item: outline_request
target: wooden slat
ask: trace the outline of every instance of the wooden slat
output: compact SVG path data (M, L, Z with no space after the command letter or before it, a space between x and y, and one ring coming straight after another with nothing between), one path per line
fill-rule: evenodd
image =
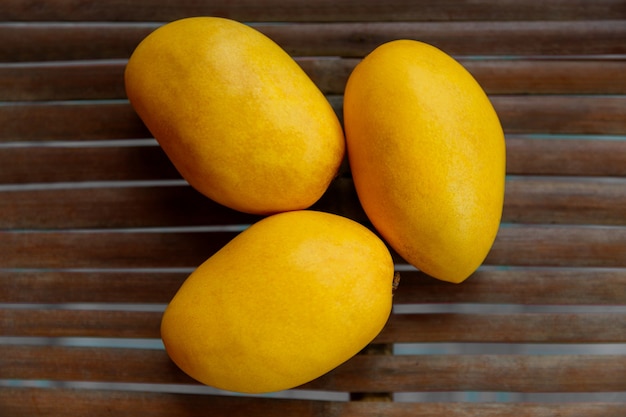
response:
M10 415L21 416L56 417L60 415L88 415L92 417L135 417L139 409L144 417L196 417L205 416L208 410L215 416L244 417L264 417L269 416L292 417L352 417L356 416L371 417L430 417L437 416L460 417L577 417L622 417L626 412L626 404L617 402L537 403L492 403L460 402L443 403L423 402L342 402L225 396L119 391L25 388L3 388L0 392L0 407Z
M108 143L106 147L80 146L69 147L63 146L19 146L0 149L0 184L50 183L59 182L162 180L182 179L158 145L116 146ZM626 153L626 140L613 140L611 136L574 136L570 138L561 138L557 136L547 136L535 137L510 134L506 136L507 156L507 173L513 175L560 175L583 176L626 176L626 165L623 160Z
M0 183L13 184L65 182L145 180L160 180L181 179L180 175L155 141L154 145L88 147L47 146L41 147L37 146L9 147L0 150Z
M593 138L577 137L561 138L557 136L527 137L508 135L506 141L507 161L507 173L512 174L551 175L585 175L626 176L626 165L623 160L626 154L626 140L621 139L611 140L597 140Z
M90 231L50 232L0 232L0 267L9 268L130 268L193 267L197 266L235 236L237 232L212 232L200 231L188 233L182 231L112 232L94 230ZM626 226L573 226L527 225L501 227L493 246L485 261L486 265L586 267L626 267Z
M38 103L28 102L0 105L0 142L22 141L132 139L152 137L127 101L107 101L94 103L90 102L67 101ZM500 95L490 97L506 133L561 133L584 134L626 134L626 96L513 96ZM338 115L342 114L342 97L334 96L328 99ZM70 119L74 123L66 123Z
M501 227L492 248L485 261L486 264L509 265L561 266L566 267L588 266L603 267L626 267L626 227L551 226L535 225L527 226L518 225Z
M516 268L496 269L488 268L477 271L461 285L454 285L427 277L422 272L401 270L400 288L394 293L394 304L454 303L520 304L529 305L626 305L626 269L546 268ZM0 282L3 289L0 293L0 303L168 303L191 271L187 272L155 271L57 271L53 270L33 271L14 271L0 270Z
M587 355L548 355L542 356L520 355L444 355L406 356L362 355L354 358L330 373L306 385L305 388L339 390L359 390L359 392L440 391L468 390L487 391L536 392L576 392L621 391L626 389L626 356L610 355L603 356Z
M181 185L151 186L91 188L81 189L44 189L36 191L13 191L0 193L0 228L31 229L98 228L118 228L248 224L258 221L261 217L242 213L225 207L202 195L189 186Z
M612 355L502 355L358 355L329 373L301 387L308 389L363 392L438 391L499 391L522 392L606 392L626 390L626 356ZM162 350L47 346L6 346L0 346L0 368L7 379L36 379L86 381L173 383L193 383L191 379L176 367Z
M626 314L594 313L543 313L491 314L452 313L448 314L393 314L382 332L373 342L380 343L452 342L501 343L622 343L626 341Z
M626 31L624 20L554 21L494 22L404 22L271 24L261 23L253 25L274 40L293 56L327 56L362 57L382 43L393 39L406 38L421 40L432 44L453 55L558 55L621 54L626 53L626 47L623 42ZM0 23L0 38L5 39L0 48L0 62L88 59L124 59L129 57L138 43L161 23L81 23L71 24L54 22L37 24L15 23Z
M247 224L257 221L260 217L237 212L212 201L189 186L176 184L158 186L154 185L115 187L46 189L0 192L0 228L14 229L115 228ZM527 223L618 225L626 226L626 178L516 177L507 178L502 222ZM333 212L367 224L368 220L360 205L352 180L342 178L334 181L320 201L311 209Z
M20 272L0 270L0 282L3 289L0 293L0 302L7 303L74 303L79 302L114 303L168 303L192 270L186 272L154 271L150 272L134 271L121 272L111 271L24 271Z
M95 103L91 102L65 101L66 102L22 103L7 105L0 105L0 142L23 141L70 140L78 141L83 140L122 139L152 138L152 136L127 101L107 101Z
M313 4L296 0L269 0L261 1L237 0L219 4L189 0L173 2L165 0L148 0L136 1L130 4L122 0L110 0L91 4L77 9L71 0L59 0L49 1L35 9L19 0L6 0L0 15L0 20L35 21L39 20L78 21L167 21L187 16L200 15L226 16L243 21L308 21L429 20L524 20L529 19L552 20L599 19L625 18L626 14L624 3L618 0L602 0L590 2L582 0L560 0L547 3L536 0L522 2L508 1L483 1L479 3L469 3L459 0L453 1L417 3L406 0L396 0L384 2L370 1L317 1Z
M491 343L626 343L626 313L519 313L503 314L451 313L425 314L392 314L387 324L374 343L422 343L426 342ZM6 309L0 309L0 334L7 336L46 337L95 337L118 338L160 338L161 312L129 311L42 309Z
M556 178L515 176L507 178L504 203L503 222L526 223L585 224L626 225L626 178L602 178L598 179L562 177Z
M523 60L459 59L460 63L471 72L488 94L626 94L626 61L605 59L593 60L551 60L543 59ZM98 61L74 61L46 63L0 64L0 101L61 100L90 99L126 99L123 77L126 60L102 60ZM325 94L342 94L348 77L359 60L333 57L295 58L299 64Z

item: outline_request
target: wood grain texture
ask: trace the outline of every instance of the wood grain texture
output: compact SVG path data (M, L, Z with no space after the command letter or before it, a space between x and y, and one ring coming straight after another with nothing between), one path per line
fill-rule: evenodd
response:
M314 3L298 0L266 0L262 1L246 0L236 0L222 3L181 0L174 2L166 0L140 0L130 4L122 0L109 0L76 7L74 0L57 0L49 1L37 8L28 7L27 3L17 0L6 0L0 15L0 20L31 21L167 21L191 15L201 15L222 16L244 21L317 21L420 20L559 20L626 18L626 8L620 0L602 0L591 2L580 0L560 0L547 3L536 0L521 2L511 1L485 1L470 3L458 0L442 2L414 2L406 0L394 0L386 2L343 0L319 0Z
M373 343L525 343L626 343L626 313L521 313L501 314L453 313L392 314L383 331L374 339ZM161 312L112 310L20 309L0 308L0 334L7 336L36 337L94 337L117 338L160 338Z
M364 392L461 391L551 392L609 392L626 390L626 355L522 355L494 354L488 355L357 355L327 374L300 387L306 389ZM175 366L163 350L49 346L0 346L0 368L7 379L46 379L51 380L172 383L195 383Z
M203 395L117 391L26 388L3 388L0 392L0 407L10 415L52 417L69 414L96 417L135 417L138 409L145 417L205 417L208 412L217 416L242 417L352 417L356 415L366 417L437 417L441 416L458 417L576 417L582 415L589 417L622 417L626 411L626 404L620 403L583 402L555 404L549 403L451 403L341 402Z
M420 40L434 45L451 55L510 56L541 55L612 55L626 53L626 47L623 42L626 31L624 20L589 20L585 21L526 21L506 22L502 21L450 22L385 22L277 24L259 23L253 26L272 39L292 56L318 56L363 57L380 44L394 39L405 38ZM78 22L73 24L62 22L30 23L0 23L0 38L6 39L0 46L0 62L26 62L60 60L127 59L141 40L163 23Z
M127 101L119 101L87 102L76 101L54 102L22 102L10 105L0 105L0 142L40 141L59 140L68 141L153 138ZM626 96L514 96L498 95L491 97L491 101L499 117L505 133L612 134L626 134ZM335 96L328 98L337 115L341 118L342 112L342 97ZM64 121L73 120L71 124Z
M0 268L152 268L173 267L188 268L198 266L235 236L237 232L216 232L201 230L191 232L181 231L92 231L58 231L0 232ZM593 267L626 268L626 226L583 226L521 225L517 226L501 227L493 246L485 261L485 265L522 266ZM396 255L396 262L403 262Z
M531 60L462 59L458 61L473 75L488 94L626 94L626 61L616 59L586 60L565 59L561 60L535 58ZM123 76L126 60L78 61L0 64L0 101L70 100L85 99L126 99ZM343 94L346 82L352 70L360 60L335 57L300 57L295 60L324 94Z
M626 305L626 269L567 268L510 268L502 269L484 268L477 271L460 286L433 279L420 272L402 270L400 287L394 294L394 304L461 303L540 305ZM0 270L0 281L3 289L0 293L0 303L149 303L165 304L170 300L191 271L186 272L129 270L125 271L107 270L83 271L51 270L29 271L14 271Z
M42 146L44 142L0 149L0 183L5 184L51 183L60 182L173 180L181 180L180 176L160 147L156 144L115 146L115 142L102 142L105 146L83 146L77 141L75 146ZM625 177L626 173L624 158L626 154L626 140L615 140L610 136L574 136L563 138L559 136L527 136L511 134L506 136L507 157L507 173L511 175L536 175ZM341 176L349 173L341 171ZM340 187L350 187L336 184Z
M104 186L85 188L46 189L5 191L0 194L0 227L7 229L127 228L250 224L260 220L260 216L248 215L225 207L209 199L185 184L163 185L147 185L140 186ZM507 178L502 221L508 223L615 225L626 226L626 179L616 178L525 177L521 176ZM367 216L361 207L351 179L336 179L322 197L311 209L334 213L368 224Z

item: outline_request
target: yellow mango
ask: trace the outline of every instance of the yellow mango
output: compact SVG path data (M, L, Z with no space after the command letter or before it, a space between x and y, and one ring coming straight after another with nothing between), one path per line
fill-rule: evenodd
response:
M249 26L229 19L213 17L192 17L171 22L160 27L143 39L132 54L125 70L125 83L127 95L133 107L179 172L194 188L215 201L236 210L257 214L266 214L309 207L321 197L336 174L344 156L345 142L342 129L336 114L323 94L292 58L272 40Z
M383 241L371 231L355 221L333 214L309 210L280 213L266 217L243 231L198 267L185 281L165 310L161 324L161 334L167 353L184 372L202 383L224 390L249 393L271 392L290 388L306 383L336 367L357 353L377 335L385 324L391 311L394 265L389 251Z
M444 52L430 45L414 40L395 40L377 47L355 67L346 85L344 100L344 123L349 161L359 199L369 219L389 245L410 264L436 278L456 283L463 281L480 266L493 245L500 223L503 205L505 178L505 141L499 118L483 89L463 66Z

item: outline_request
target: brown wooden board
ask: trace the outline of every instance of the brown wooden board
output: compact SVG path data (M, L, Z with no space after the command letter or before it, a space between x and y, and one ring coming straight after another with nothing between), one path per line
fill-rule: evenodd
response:
M505 22L501 21L408 22L310 23L284 24L260 23L252 25L272 39L292 56L317 56L362 57L384 42L396 39L405 38L427 42L454 56L533 56L540 55L555 56L608 55L624 54L626 50L623 40L626 35L626 20L588 20L584 21L527 21ZM78 22L73 24L62 22L49 22L34 24L0 22L0 38L5 40L0 46L0 62L24 62L57 60L127 59L141 40L163 23Z

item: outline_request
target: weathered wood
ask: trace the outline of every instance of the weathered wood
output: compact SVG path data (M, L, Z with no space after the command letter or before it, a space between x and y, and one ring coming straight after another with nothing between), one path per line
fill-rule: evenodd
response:
M507 160L507 173L525 175L591 175L614 176L626 176L626 165L623 160L626 154L626 141L619 138L612 140L597 140L598 138L579 136L573 136L562 138L558 136L549 136L527 137L508 135L506 140Z
M161 227L248 224L261 220L261 216L247 214L233 210L214 202L187 185L148 185L147 186L52 189L43 189L32 191L9 191L1 193L0 206L0 227L21 229L108 228Z
M88 415L92 417L135 417L139 409L144 417L204 417L208 412L216 416L243 417L352 417L356 415L366 417L436 417L440 416L459 417L566 417L622 417L626 412L626 404L615 402L603 403L599 402L551 403L484 403L460 402L444 403L422 402L342 402L265 398L247 398L239 396L227 396L121 391L25 388L3 388L0 392L0 403L9 415L26 416L56 417L60 415Z
M480 343L626 343L626 313L517 313L505 314L451 313L425 314L392 314L384 329L372 343L377 344L439 342ZM160 338L161 312L112 310L20 309L0 309L0 334L7 336L46 337L96 337L119 338Z
M214 202L185 184L161 185L147 185L142 186L47 189L5 191L0 194L0 227L11 229L125 228L249 224L258 221L261 217L232 210ZM521 177L507 177L502 222L519 223L621 225L626 227L626 179L617 178ZM352 180L345 178L334 181L320 201L311 208L334 213L365 223L369 221L361 207Z
M430 278L420 272L402 270L400 287L394 294L394 304L461 303L513 304L534 305L626 305L626 269L565 268L507 268L503 269L483 268L477 271L461 285L455 285ZM0 303L168 303L190 272L189 271L118 271L114 270L86 271L45 270L39 271L12 271L0 270L0 280L1 286Z
M488 355L358 355L321 377L300 387L306 389L367 392L402 391L466 391L553 392L606 392L626 390L626 355L524 355L492 354ZM34 379L87 381L174 383L190 383L194 382L173 364L163 350L48 346L11 346L0 346L0 368L7 379Z
M152 138L151 134L145 127L128 102L121 100L85 103L78 101L54 102L22 102L18 104L0 105L0 142L27 141L67 140L73 141L87 140ZM490 97L506 133L565 133L588 134L626 134L626 96L510 96L498 95ZM328 97L339 117L342 113L342 97ZM71 124L64 121L73 120Z
M129 3L122 0L110 0L86 5L76 8L72 0L52 0L34 9L20 0L6 0L0 13L0 20L33 21L43 20L64 21L167 21L187 16L202 15L222 16L245 21L358 21L379 20L383 21L430 20L559 20L626 18L626 9L620 0L602 0L591 2L580 0L560 0L547 3L536 0L522 2L508 1L483 1L479 3L469 3L458 0L454 1L418 3L406 0L397 0L385 2L369 1L344 1L318 0L314 4L299 0L266 1L238 0L221 3L185 0L174 2L163 0L146 0Z
M623 40L626 35L624 20L589 20L585 21L445 22L414 22L322 23L275 24L259 23L253 26L271 38L293 56L325 56L362 57L382 43L393 39L406 38L420 40L434 45L453 55L561 55L624 54L626 50ZM129 57L138 43L162 23L89 23L79 22L72 24L62 22L30 23L0 23L0 38L5 40L0 46L0 62L90 59L125 59Z
M622 391L626 386L626 356L612 355L547 355L543 356L523 355L440 355L372 356L364 355L355 357L329 373L304 386L305 388L335 390L353 390L378 392L385 389L395 391L453 391L460 390L530 392L577 392Z
M503 217L503 222L571 224L605 224L626 225L626 178L599 178L601 179L561 177L555 178L543 177L512 176L507 178L505 194Z
M593 60L558 60L542 59L524 60L466 59L460 58L459 62L475 77L488 94L626 94L626 61L615 59ZM0 64L0 100L11 101L97 99L126 99L123 77L126 60L101 60L97 61L79 61ZM336 57L303 57L295 59L324 94L343 94L347 79L359 59L347 59Z
M128 231L120 230L111 232L95 230L85 231L17 232L4 232L0 234L0 267L9 268L129 268L196 267L236 235L237 231L206 231L201 229L193 232L177 231ZM621 268L626 267L626 226L578 226L520 225L501 227L493 246L485 261L486 265L529 266L594 267L606 267Z
M0 149L0 183L13 184L67 182L159 180L182 179L162 150L155 144L145 144L114 146L116 142L107 142L105 146L81 146L77 141L75 146L19 146ZM558 136L526 136L510 134L506 136L507 156L507 173L513 175L609 176L613 177L626 176L626 165L623 160L626 153L626 140L615 140L610 136L573 136L569 138L562 138Z

